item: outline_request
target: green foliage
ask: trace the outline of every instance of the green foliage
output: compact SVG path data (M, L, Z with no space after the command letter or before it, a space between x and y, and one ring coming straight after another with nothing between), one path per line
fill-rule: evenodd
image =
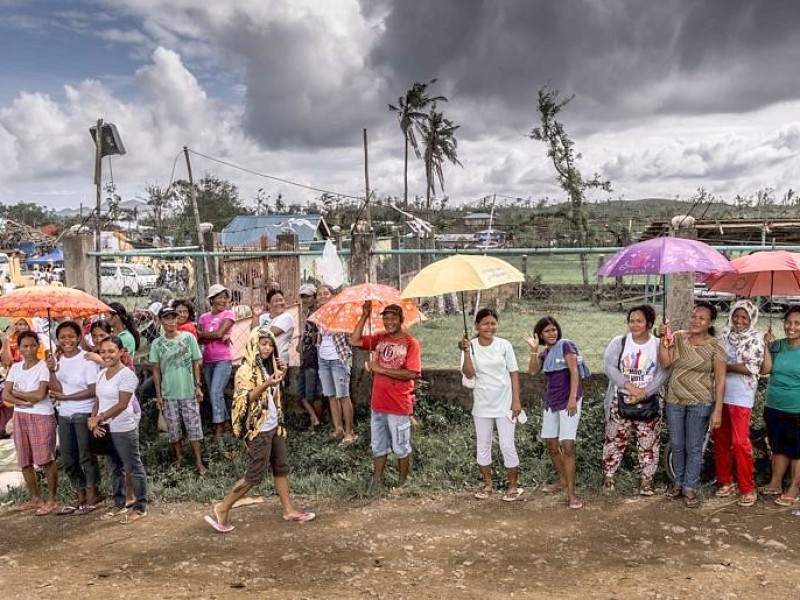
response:
M33 227L37 227L57 221L54 210L32 202L19 202L13 205L0 203L0 213L4 218L13 220Z

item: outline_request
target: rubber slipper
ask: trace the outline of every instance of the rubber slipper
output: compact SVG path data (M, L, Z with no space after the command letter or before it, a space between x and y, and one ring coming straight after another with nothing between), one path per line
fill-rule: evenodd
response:
M307 512L305 513L300 513L295 515L287 516L283 516L283 520L289 522L296 522L300 523L312 521L316 518L316 514L312 512Z
M222 534L228 533L234 530L235 526L231 525L223 525L216 521L213 516L208 515L204 515L204 521L216 531Z
M40 507L34 512L35 516L46 516L51 514L57 510L57 505L44 505Z
M148 513L145 509L144 511L138 510L132 510L124 514L119 522L121 524L130 524L135 522L146 517Z
M61 507L55 511L55 515L60 516L74 515L77 512L78 508L73 506L66 505Z
M32 501L27 501L18 505L17 510L22 511L35 510L41 507L42 505L41 503L37 503Z
M543 486L542 491L549 494L560 492L564 489L563 485L556 483L550 483Z
M113 507L106 512L101 518L105 520L115 518L124 514L129 510L127 507Z
M780 496L774 499L774 503L779 506L786 507L790 507L797 503L800 499L798 496L793 497L785 494L781 494Z
M515 492L506 492L501 499L505 502L514 502L519 500L524 493L524 488L518 487Z
M681 487L671 487L665 494L668 498L673 499L677 499L681 497L683 492Z
M94 504L81 505L75 512L74 515L79 516L83 516L88 514L96 510L98 506Z
M690 496L684 496L684 503L687 508L698 508L701 504L701 498L697 495Z
M734 486L731 484L724 484L716 490L714 496L720 498L724 498L730 496L734 491Z
M490 497L492 493L492 489L488 488L483 488L474 493L474 498L478 500L486 500Z
M582 509L584 505L583 501L578 498L574 498L569 501L568 505L569 509L576 510Z

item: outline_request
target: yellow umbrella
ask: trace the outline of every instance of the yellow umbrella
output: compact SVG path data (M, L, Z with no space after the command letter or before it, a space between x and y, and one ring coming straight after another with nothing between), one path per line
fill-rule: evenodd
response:
M463 292L469 290L483 290L493 288L504 284L524 282L525 278L521 272L506 261L490 256L457 254L431 264L422 269L409 283L399 296L403 298L424 297L454 292ZM464 313L464 327L467 332L466 317Z

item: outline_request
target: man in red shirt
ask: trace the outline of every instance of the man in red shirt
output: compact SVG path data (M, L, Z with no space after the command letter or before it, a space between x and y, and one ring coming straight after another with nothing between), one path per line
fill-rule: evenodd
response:
M420 342L402 329L403 311L401 306L394 304L386 306L381 313L386 333L364 336L363 329L372 309L372 301L366 301L363 306L363 312L352 333L351 344L372 351L372 357L364 366L374 374L371 402L371 442L373 454L373 480L383 483L387 456L391 452L397 457L399 476L395 491L400 491L406 482L410 464L411 446L411 416L413 412L415 381L421 374Z

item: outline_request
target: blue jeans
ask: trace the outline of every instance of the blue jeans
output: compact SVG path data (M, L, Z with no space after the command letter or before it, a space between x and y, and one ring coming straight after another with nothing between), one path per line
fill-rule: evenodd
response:
M224 396L224 392L229 380L232 369L232 361L225 361L204 364L204 375L212 409L212 424L224 423L230 419Z
M682 405L667 403L665 411L669 433L675 479L674 485L682 487L685 492L695 492L699 485L703 462L704 441L709 428L710 416L713 410L713 404L689 405Z
M91 434L87 426L87 420L91 415L87 413L77 413L70 416L58 416L58 433L62 468L67 475L73 488L78 491L100 486L100 473L97 458L89 449L89 438Z
M147 507L147 484L146 475L140 455L138 430L134 429L127 432L111 432L111 453L107 459L112 476L112 490L114 505L118 508L125 507L126 499L125 479L123 469L130 474L133 481L135 500L134 511L145 512Z

